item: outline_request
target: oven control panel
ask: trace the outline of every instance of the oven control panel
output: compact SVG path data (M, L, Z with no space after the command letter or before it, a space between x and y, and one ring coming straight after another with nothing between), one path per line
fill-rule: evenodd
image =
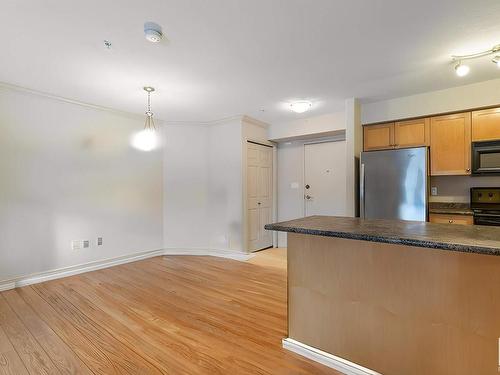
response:
M500 204L500 188L471 188L471 203L479 203L496 204Z

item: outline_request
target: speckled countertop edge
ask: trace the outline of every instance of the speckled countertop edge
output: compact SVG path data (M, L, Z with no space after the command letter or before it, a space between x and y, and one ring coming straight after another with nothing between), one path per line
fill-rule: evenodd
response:
M274 224L269 224L265 225L265 229L270 230L303 234L349 239L392 244L400 244L410 246L442 250L489 255L500 256L500 248L487 247L471 245L457 244L435 241L420 240L416 239L400 237L393 237L385 235L378 236L364 233L358 233L342 231L310 229L306 228L283 226L278 223Z

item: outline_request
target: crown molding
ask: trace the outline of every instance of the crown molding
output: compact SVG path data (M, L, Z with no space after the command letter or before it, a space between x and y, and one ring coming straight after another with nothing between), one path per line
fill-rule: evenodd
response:
M143 119L143 116L140 114L119 110L108 107L85 102L52 94L45 92L32 89L4 82L0 82L0 89L9 90L18 92L34 96L42 97L62 102L80 106L97 110L102 111L108 112L127 117L135 119ZM159 122L159 126L163 124L163 120L156 120Z
M259 126L266 129L269 128L270 124L267 123L256 119L247 115L243 115L242 117L242 121L253 124L254 125Z
M90 103L85 102L57 95L8 83L0 81L0 89L14 91L30 95L47 98L53 100L102 111L113 113L118 115L135 119L143 120L143 113L139 114ZM246 115L235 115L224 118L206 121L174 121L172 120L166 121L155 117L155 121L159 126L180 125L201 125L205 126L216 125L234 121L242 121L266 128L270 125L266 123Z

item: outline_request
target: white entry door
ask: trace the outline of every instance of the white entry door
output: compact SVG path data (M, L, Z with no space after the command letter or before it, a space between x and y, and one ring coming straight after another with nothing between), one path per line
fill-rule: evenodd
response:
M345 141L333 141L327 142L308 144L304 144L304 208L305 216L318 215L344 216L346 211L346 148Z
M247 199L248 247L249 251L255 251L272 246L272 232L264 229L264 225L272 222L272 162L273 158L272 147L265 146L249 142L247 142Z

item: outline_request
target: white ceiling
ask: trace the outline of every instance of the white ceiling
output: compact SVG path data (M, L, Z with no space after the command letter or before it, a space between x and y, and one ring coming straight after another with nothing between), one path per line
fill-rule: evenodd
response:
M471 63L472 71L465 79L456 77L450 64L450 54L469 53L500 43L500 1L496 0L245 0L113 0L2 0L0 11L0 81L86 102L141 114L146 103L142 85L152 85L158 89L153 98L153 110L158 118L169 121L207 121L244 114L269 122L281 122L305 116L292 113L285 106L292 99L310 99L315 103L313 110L305 115L317 115L342 109L345 97L358 97L367 102L466 84L500 77L500 71L487 59ZM144 40L142 27L146 20L161 24L168 40L159 46ZM104 38L114 43L111 51L104 48Z

